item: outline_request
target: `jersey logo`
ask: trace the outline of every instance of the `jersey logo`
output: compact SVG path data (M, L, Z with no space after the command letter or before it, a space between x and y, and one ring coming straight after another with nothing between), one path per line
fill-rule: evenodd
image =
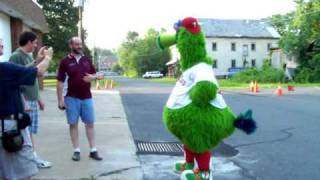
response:
M70 62L69 67L75 66L77 64L75 63L71 63Z
M183 77L182 75L179 79L179 81L183 86L187 83L186 82L183 78Z

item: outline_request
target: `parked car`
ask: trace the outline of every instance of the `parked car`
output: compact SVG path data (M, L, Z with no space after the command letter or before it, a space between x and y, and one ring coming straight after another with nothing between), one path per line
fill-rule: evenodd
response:
M229 68L228 71L229 75L228 73L229 78L238 73L242 71L243 70L245 69L243 68Z
M108 76L119 76L119 73L117 72L105 72L105 74L103 74L107 77Z
M151 72L147 72L141 77L146 78L162 78L163 76L162 72L161 74L160 71L149 71Z
M107 78L110 76L118 76L121 74L117 72L107 71L100 71L95 74L99 75L103 75L106 79Z
M243 68L229 68L227 72L215 72L215 76L219 79L226 79L230 78L236 74L243 70Z

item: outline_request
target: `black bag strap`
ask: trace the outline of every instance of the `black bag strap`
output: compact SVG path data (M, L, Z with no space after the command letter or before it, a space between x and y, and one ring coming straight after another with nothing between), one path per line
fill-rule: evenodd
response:
M1 125L2 129L1 127L2 131L1 129L2 135L3 137L4 131L4 120L5 119L1 118Z
M19 104L15 102L14 105L15 103L15 111L16 111L15 113L10 115L10 119L12 116L13 118L12 120L16 121L16 125L18 130L19 118L19 113L20 115L19 111L21 110L21 106L19 106ZM2 136L4 135L5 131L5 126L4 124L5 118L1 118L1 122L2 128L1 127ZM21 96L21 92L19 90L19 96ZM22 104L22 100L20 97L21 102Z

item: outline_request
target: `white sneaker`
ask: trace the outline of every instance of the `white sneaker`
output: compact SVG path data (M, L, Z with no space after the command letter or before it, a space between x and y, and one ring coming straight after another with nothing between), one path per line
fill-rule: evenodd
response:
M36 161L37 163L38 168L50 168L52 166L51 162L39 159Z
M38 168L50 168L52 166L51 162L43 160L38 156L36 155L38 154L34 153L34 158L37 164Z

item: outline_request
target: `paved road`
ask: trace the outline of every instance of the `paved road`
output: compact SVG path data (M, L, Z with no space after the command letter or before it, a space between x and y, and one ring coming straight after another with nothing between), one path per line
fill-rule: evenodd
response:
M240 151L238 155L231 158L216 158L213 163L214 167L214 172L218 179L258 179L267 180L271 179L280 180L310 180L319 179L320 175L320 161L319 157L320 147L320 133L319 129L320 125L320 90L319 93L304 95L299 94L287 96L279 97L273 95L259 96L251 96L227 92L225 96L226 101L235 113L240 113L248 108L252 108L259 127L258 131L254 135L248 136L238 131L224 142L228 144ZM162 108L165 103L173 86L148 82L143 80L132 80L121 78L115 80L120 83L120 88L122 99L134 139L150 141L163 141L172 142L176 139L166 131L162 123ZM169 164L175 158L152 156L142 156L140 161L145 164L145 179L152 179L154 171L153 167L157 168L162 167L167 176L161 178L175 179L179 178L166 171L170 167L165 163L167 158ZM161 160L162 164L153 163Z
M172 88L172 85L160 84L150 82L142 80L130 80L122 78L116 81L120 83L120 91L122 99L128 119L129 123L133 136L135 140L150 141L158 141L173 142L177 141L171 134L167 132L162 122L162 111L170 92Z

